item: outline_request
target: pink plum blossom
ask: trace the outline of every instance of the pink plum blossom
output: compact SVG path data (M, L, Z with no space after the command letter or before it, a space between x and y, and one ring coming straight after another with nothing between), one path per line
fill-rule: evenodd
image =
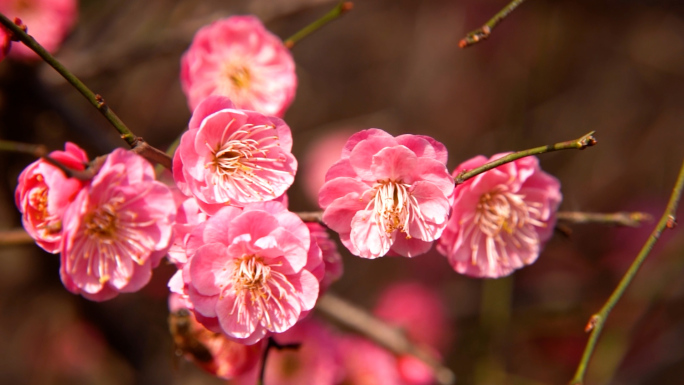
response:
M404 385L397 369L397 359L389 352L362 338L354 336L338 337L337 346L341 357L342 369L343 374L341 384L396 385Z
M515 270L532 263L536 260L545 242L551 237L556 221L556 211L562 199L559 180L542 171L536 157L526 157L503 165L479 175L458 186L454 192L453 214L438 244L437 250L447 257L454 269L460 273L476 277L496 278L508 275ZM454 172L454 177L464 170L469 170L506 155L507 153L495 155L490 160L483 156L478 156L459 165Z
M222 334L213 332L207 329L196 320L192 312L188 310L178 294L172 293L169 299L169 307L171 311L169 318L169 326L178 355L181 354L187 359L194 362L204 370L218 377L225 379L231 379L249 373L254 372L261 358L265 344L244 345L227 338Z
M82 190L64 213L60 275L67 289L92 300L100 301L112 298L120 292L131 292L139 290L150 280L152 268L156 267L171 245L173 224L175 219L176 209L171 192L168 187L156 181L153 167L141 156L122 149L117 149L109 154L88 188Z
M263 384L284 385L334 385L339 384L342 369L337 346L337 338L321 323L312 318L303 320L285 332L273 335L273 338L278 345L288 347L280 349L271 348L268 353L265 365ZM235 378L230 384L237 385L254 385L258 383L259 370L262 365L257 365L251 372Z
M78 10L78 2L74 0L0 0L0 12L10 19L19 18L28 28L28 33L33 37L50 53L55 53L76 21ZM14 44L10 53L10 57L22 60L38 60L39 56L23 44Z
M183 194L195 197L202 210L211 215L226 204L240 206L253 202L272 200L284 194L293 182L298 163L291 152L292 144L292 137L290 129L285 122L277 118L265 116L257 112L235 109L228 98L217 96L212 96L203 101L194 112L189 124L189 130L183 135L173 160L173 168L174 180Z
M439 237L446 225L450 208L450 196L454 188L454 183L446 168L447 152L445 146L429 137L414 135L402 135L395 138L380 129L369 129L355 134L347 141L340 160L331 167L326 176L326 182L321 189L318 202L324 210L323 220L328 227L338 232L343 243L352 253L364 258L376 258L384 255L390 250L404 256L411 257L427 252L433 241Z
M307 147L301 166L299 177L301 177L302 187L308 198L314 201L318 201L319 192L325 181L325 176L328 170L333 164L339 160L339 155L344 146L351 135L357 131L344 128L330 131L312 141Z
M341 256L338 251L335 242L330 238L328 233L324 227L318 223L312 222L305 222L308 228L312 237L321 250L324 263L320 268L324 268L324 277L320 284L321 293L325 291L331 284L339 279L343 273L343 266Z
M242 209L230 206L224 207L206 221L197 226L188 239L186 251L189 259L180 276L183 281L182 294L186 294L198 320L211 330L223 333L235 341L246 344L253 344L271 333L280 333L287 330L312 309L318 297L319 285L323 275L321 251L312 239L306 226L297 215L288 211L278 202L264 202L247 205ZM178 291L177 283L170 282L171 289Z
M433 351L435 356L439 356L438 350L442 350L448 347L451 337L449 332L450 328L447 322L446 310L440 296L432 289L418 282L401 282L390 286L383 290L373 311L376 316L391 325L403 330L411 341ZM427 385L436 383L433 370L423 362L410 355L400 355L397 360L397 368L401 377L406 384L417 385Z
M290 53L279 38L267 31L259 20L252 16L234 16L219 20L199 30L196 34L190 47L183 56L181 62L181 84L192 111L203 99L211 95L221 95L229 97L238 108L257 111L266 115L282 117L295 96L297 81L294 62Z
M11 35L7 29L0 25L0 61L2 61L6 56L8 54L12 44Z
M85 182L72 178L68 178L61 170L44 160L41 159L32 163L23 170L18 179L18 185L15 192L15 199L17 207L22 214L22 222L25 229L41 248L51 253L59 253L62 236L62 216L69 204L84 186ZM49 156L67 168L80 171L84 170L88 162L85 152L73 143L67 142L65 146L65 151L52 151Z
M390 285L382 291L373 312L377 317L403 330L412 341L440 350L448 347L450 338L450 329L447 319L447 313L443 301L435 290L418 282L401 282Z

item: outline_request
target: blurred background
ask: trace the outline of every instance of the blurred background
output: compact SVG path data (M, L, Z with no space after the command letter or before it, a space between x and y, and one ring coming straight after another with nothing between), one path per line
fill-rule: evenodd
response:
M356 0L353 11L293 47L299 83L296 99L284 118L292 129L300 170L289 194L291 211L318 210L310 185L323 182L316 168L326 154L337 155L342 142L354 131L377 126L395 135L405 133L429 135L448 146L450 169L476 155L518 150L577 138L595 129L599 145L584 151L562 151L541 156L542 167L562 181L563 211L644 211L660 218L684 156L684 3L677 1L603 0L529 0L499 25L487 41L462 51L457 42L500 10L507 0ZM444 363L457 374L457 384L565 384L571 379L586 342L585 323L608 297L655 225L655 220L638 229L593 225L570 225L571 234L555 234L536 263L500 280L477 280L456 274L437 252L413 259L387 257L372 261L351 257L343 248L345 274L330 290L363 308L372 310L382 289L400 281L418 282L438 292L448 317L450 343L443 351ZM222 383L188 363L174 360L172 342L167 330L167 282L175 268L162 264L145 290L96 304L65 291L58 276L59 259L32 244L0 248L0 384L209 384ZM285 39L332 8L337 2L325 0L120 1L81 1L77 25L56 57L105 99L132 131L163 150L184 131L190 114L179 84L179 59L198 28L224 16L252 13L262 19L269 30ZM665 233L608 321L587 374L587 384L681 384L684 373L684 240L681 228ZM5 60L0 65L0 138L61 148L67 139L86 149L91 158L125 145L105 119L46 64L27 65ZM22 226L13 199L18 174L33 158L0 152L0 232Z

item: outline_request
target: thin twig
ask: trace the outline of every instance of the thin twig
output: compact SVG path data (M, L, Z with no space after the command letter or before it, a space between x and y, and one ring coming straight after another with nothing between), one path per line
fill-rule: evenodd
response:
M641 265L649 254L662 232L667 228L673 229L676 224L675 215L678 203L684 189L684 162L683 162L675 185L666 208L656 227L654 229L649 238L615 289L601 309L591 317L585 328L587 332L592 331L575 374L570 383L572 385L582 385L584 380L585 373L599 337L607 319L611 311L620 299L638 271Z
M275 348L279 350L288 349L300 349L301 344L297 343L289 344L281 344L276 341L273 337L268 337L266 346L262 355L262 365L260 371L258 382L259 385L264 385L265 372L266 366L266 362L271 349Z
M33 238L22 228L19 228L10 230L0 231L0 246L11 246L29 244L34 242Z
M337 6L320 18L302 29L284 41L285 46L290 49L297 43L304 38L308 36L330 22L338 18L349 11L353 8L353 3L350 1L341 1Z
M470 32L459 43L459 48L465 48L475 44L488 38L495 27L525 0L513 0L480 28Z
M0 140L0 151L6 151L27 154L38 158L42 158L47 162L54 166L63 172L67 178L75 178L81 180L91 180L94 174L90 172L71 169L55 159L49 156L47 148L43 145L38 145L4 140Z
M51 66L87 99L114 127L119 133L122 139L126 141L128 145L149 160L159 162L170 169L171 163L170 157L165 160L156 155L151 158L146 157L153 152L145 142L141 138L134 135L115 113L109 107L102 96L94 93L72 73L58 61L32 37L26 33L26 25L20 25L8 19L4 14L0 13L0 23L10 31L14 40L20 41L32 50ZM144 147L138 151L137 147ZM17 18L16 22L20 22ZM160 150L159 153L164 154Z
M4 140L0 140L0 151L4 151L20 153L30 155L37 158L41 157L46 156L49 152L46 146L19 142Z
M406 354L411 355L422 361L433 369L437 382L441 385L449 385L455 383L455 374L448 368L442 365L436 357L430 352L417 346L407 339L403 332L396 328L389 325L350 303L328 292L318 300L316 308L330 318L354 330L367 337L396 354Z
M314 212L297 212L296 214L305 222L322 222L323 211L318 211Z
M524 157L541 154L554 151L570 149L577 149L582 150L588 147L595 145L597 141L594 136L595 130L578 139L558 143L551 145L547 145L526 150L515 152L503 157L485 164L472 170L467 170L460 173L455 179L456 185L462 184L467 180L489 170Z
M650 222L653 218L650 214L642 212L626 212L604 213L565 211L567 212L557 212L557 219L578 224L597 223L601 224L634 227L639 227L646 222Z

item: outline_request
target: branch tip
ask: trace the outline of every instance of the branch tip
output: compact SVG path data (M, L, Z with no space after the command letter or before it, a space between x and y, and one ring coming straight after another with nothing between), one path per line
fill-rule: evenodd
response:
M590 147L596 145L597 141L595 137L594 138L595 131L592 131L586 135L581 138L578 142L579 148L581 150L585 149L586 147Z

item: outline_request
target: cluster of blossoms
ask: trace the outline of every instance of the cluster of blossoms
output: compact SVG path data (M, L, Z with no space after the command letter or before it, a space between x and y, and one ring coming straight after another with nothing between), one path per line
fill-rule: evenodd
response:
M171 245L176 210L170 188L155 180L153 167L141 156L118 148L107 156L92 179L84 181L69 176L48 161L41 159L31 164L20 174L15 196L16 203L21 212L24 227L42 248L48 252L61 254L60 276L67 289L95 301L110 299L120 292L136 292L150 280L152 268L157 266ZM55 151L50 154L51 159L72 170L85 171L88 160L84 152L74 144L67 143L64 151Z
M324 210L323 220L328 227L338 232L342 242L352 253L364 258L375 258L392 253L411 257L428 252L434 240L438 242L437 250L446 257L457 272L471 276L495 278L507 275L516 269L534 262L539 254L543 244L552 234L557 210L562 198L559 181L541 170L536 157L525 157L479 175L454 188L454 178L460 174L506 155L498 154L489 159L479 156L460 164L450 176L446 168L447 153L443 145L428 137L415 135L392 136L378 129L369 129L352 135L342 150L341 159L329 169L319 195L319 203Z
M237 343L222 334L213 332L204 327L187 309L178 295L172 295L169 305L172 312L170 326L178 352L208 372L218 377L231 380L230 384L243 385L257 384L261 367L265 364L264 383L276 385L292 385L305 384L328 385L352 384L427 385L435 383L435 375L430 367L410 355L396 357L388 351L363 338L332 331L315 318L307 318L286 331L273 336L276 343L283 347L292 345L297 348L284 348L270 351L266 363L262 360L267 344L262 341L253 345L245 345ZM447 347L449 340L446 313L440 298L432 289L415 282L392 285L382 292L374 311L377 316L389 324L404 329L411 340L430 350L437 358L441 349ZM396 301L398 294L402 298L401 302Z
M297 214L288 211L287 191L293 183L298 164L291 151L293 143L290 127L280 118L293 99L297 83L293 61L287 49L253 17L236 17L220 20L200 30L182 60L181 82L193 115L173 157L173 188L156 181L152 166L139 156L119 149L108 155L91 181L73 179L43 159L32 164L20 176L15 200L23 215L24 227L48 253L61 253L61 279L69 290L94 300L106 300L122 292L137 291L149 281L152 270L165 255L179 269L169 282L176 343L182 353L219 377L252 383L268 336L284 343L301 338L324 350L330 337L316 327L297 324L312 311L320 294L342 274L341 258L323 225L303 222ZM417 135L393 136L379 129L366 129L350 136L338 160L327 172L318 197L326 227L335 231L352 254L371 259L389 255L413 257L426 253L435 242L457 272L477 277L498 278L534 261L552 231L561 197L559 181L540 170L536 157L519 159L455 186L454 176L488 162L484 156L470 159L448 173L446 146L429 137ZM396 358L367 342L345 337L339 342L340 350L358 352L333 359L348 369L339 373L322 370L320 383L354 382L375 366L378 383L432 383L430 371L410 357ZM69 143L64 151L52 152L51 157L67 168L83 171L89 162L81 149ZM378 315L410 330L424 320L404 318L390 306L383 306ZM416 330L414 339L432 346L442 339ZM331 359L303 349L301 360L319 363ZM419 290L410 287L393 295L408 300ZM421 315L432 312L420 298L414 306ZM276 383L303 383L296 376ZM424 328L443 328L426 322Z

